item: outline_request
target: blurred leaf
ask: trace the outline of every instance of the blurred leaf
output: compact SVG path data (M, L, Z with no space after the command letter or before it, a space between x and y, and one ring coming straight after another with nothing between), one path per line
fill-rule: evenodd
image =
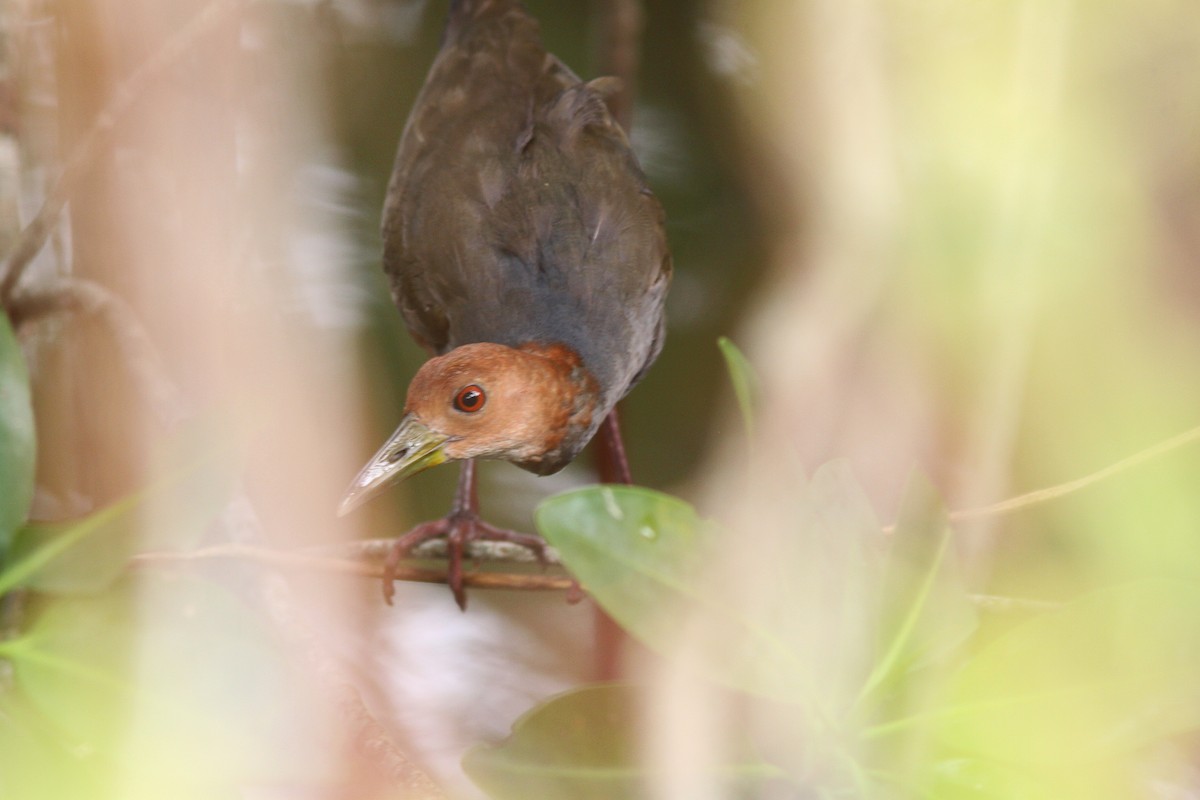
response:
M749 361L735 344L728 338L723 336L718 339L718 344L726 363L735 394L743 419L748 439L752 437L754 432L755 414L759 393L759 384L758 377Z
M28 375L22 351L6 316L0 312L0 563L3 563L14 532L26 520L34 491L36 441Z
M539 531L558 551L565 565L595 600L630 634L668 658L678 651L682 620L695 620L704 633L724 642L720 650L706 651L701 669L718 681L769 696L803 694L796 677L804 662L770 626L729 604L719 587L704 579L705 557L712 553L715 538L712 524L701 521L692 507L677 498L640 487L598 486L566 492L543 501L535 516ZM762 680L767 673L774 675L771 681Z
M470 778L496 800L529 800L544 798L570 798L574 800L619 800L648 797L643 743L638 735L643 723L642 700L634 688L624 685L599 685L570 691L541 703L515 722L511 736L496 746L476 746L464 756L463 767ZM735 784L741 792L755 797L754 787L783 778L782 770L751 757L743 757L732 763L695 768L712 770L714 782Z
M1200 588L1188 582L1146 581L1097 592L1023 624L991 644L964 666L951 687L951 704L939 713L941 738L958 749L1005 761L1039 764L1074 764L1131 752L1176 733L1200 729L1200 689L1195 680L1195 665L1200 662Z
M100 778L94 762L87 753L70 747L23 698L14 692L5 690L0 696L0 798L19 798L23 800L56 800L67 797L96 797Z
M143 573L99 595L53 599L37 616L25 637L0 644L12 665L16 688L54 727L74 751L93 753L122 771L122 797L212 797L214 788L262 778L292 779L318 769L323 760L302 717L312 710L298 707L288 699L303 695L308 688L297 686L285 651L255 615L220 585L161 573Z
M229 451L203 422L188 427L170 443L155 472L163 477L138 492L81 519L61 522L30 523L16 533L5 571L0 572L0 595L18 585L48 592L96 592L106 587L120 575L131 557L142 549L155 547L182 548L196 542L226 502L232 485ZM140 522L152 508L155 518L170 519L173 524L148 531Z
M977 613L959 573L952 546L953 532L938 492L923 474L914 471L905 493L885 568L882 602L880 657L860 693L864 699L915 666L938 657L960 645L977 627Z
M807 485L798 485L786 506L794 516L791 525L782 525L773 538L765 539L769 552L758 554L754 571L749 573L762 596L753 613L786 639L804 667L788 678L792 684L805 687L809 702L816 703L828 721L840 723L850 710L871 666L871 637L878 617L884 536L870 503L847 460L836 460L819 467Z
M8 569L0 574L0 595L17 585L47 592L89 592L98 591L109 585L122 572L136 548L136 527L139 510L139 496L132 496L77 521L54 523L30 523L18 531L11 550Z
M933 764L932 790L928 796L935 797L941 800L1009 800L1014 797L1023 800L1060 800L1064 798L1083 797L1090 795L1063 793L1063 787L1057 786L1034 773L987 760L957 758Z
M558 551L581 585L632 635L667 658L677 656L684 635L700 659L699 668L713 680L762 696L824 708L820 716L837 715L849 702L847 686L861 687L859 657L865 650L864 631L873 609L878 576L869 550L881 534L865 498L843 462L824 466L810 484L795 487L793 515L781 529L768 531L769 547L747 551L728 541L732 556L719 549L714 525L699 519L692 507L675 498L642 488L610 486L584 488L552 497L539 507L536 517L539 530Z
M637 756L638 744L634 735L637 711L636 698L631 689L623 686L600 686L571 691L540 704L514 722L512 733L504 742L494 746L476 746L463 759L463 768L471 779L496 800L542 798L564 798L612 800L645 796L644 777Z

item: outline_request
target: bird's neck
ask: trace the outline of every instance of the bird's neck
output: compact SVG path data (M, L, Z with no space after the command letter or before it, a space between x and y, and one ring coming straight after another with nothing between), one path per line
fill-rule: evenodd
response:
M557 399L555 432L544 454L534 461L520 463L519 466L539 474L550 474L559 470L572 460L594 435L608 409L602 409L599 385L576 352L562 344L546 344L530 342L515 348L520 352L532 357L529 366L545 374L545 383L554 387Z

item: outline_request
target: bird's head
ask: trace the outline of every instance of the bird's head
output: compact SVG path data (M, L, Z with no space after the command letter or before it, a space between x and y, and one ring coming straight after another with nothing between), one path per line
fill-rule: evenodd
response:
M529 345L516 348L490 343L464 345L425 363L410 383L404 415L397 429L353 481L338 512L346 514L393 483L447 461L471 459L505 459L543 475L563 467L594 431L595 384L572 351L560 346ZM584 442L575 441L585 434Z

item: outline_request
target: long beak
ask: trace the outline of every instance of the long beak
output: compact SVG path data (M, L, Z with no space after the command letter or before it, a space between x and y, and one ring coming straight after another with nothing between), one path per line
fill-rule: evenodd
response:
M358 474L351 484L339 507L338 516L345 515L376 495L386 487L411 475L442 463L448 460L443 449L449 437L431 430L411 414L407 414L402 420L396 431Z

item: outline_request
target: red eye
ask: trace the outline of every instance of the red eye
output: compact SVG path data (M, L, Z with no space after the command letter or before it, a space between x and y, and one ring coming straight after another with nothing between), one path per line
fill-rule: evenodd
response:
M462 412L472 413L478 411L484 406L486 398L484 391L480 386L472 384L459 390L454 400L453 404L455 409Z

